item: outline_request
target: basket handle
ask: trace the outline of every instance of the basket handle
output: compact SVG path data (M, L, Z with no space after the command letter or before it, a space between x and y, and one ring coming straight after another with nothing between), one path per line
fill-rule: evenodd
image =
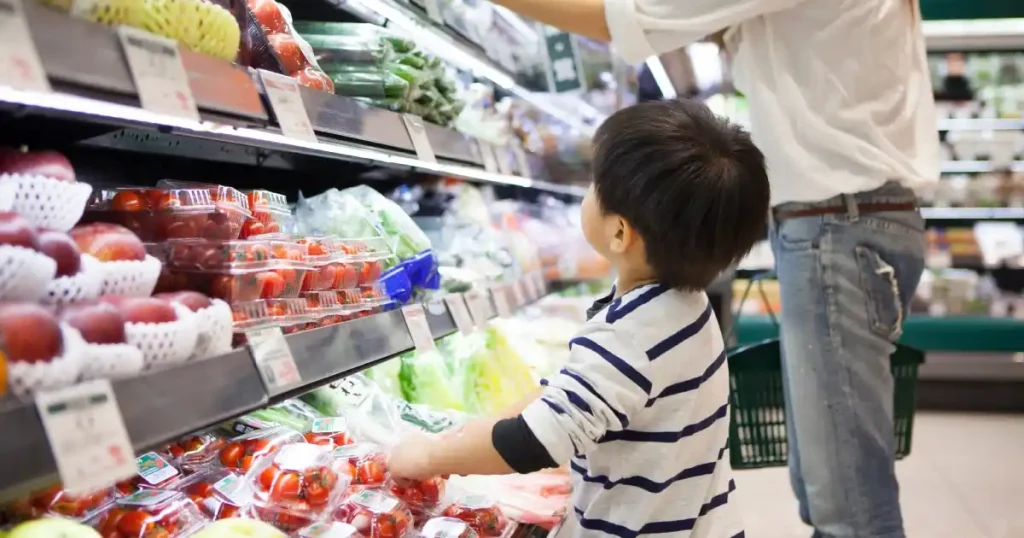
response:
M773 311L763 288L763 280L776 277L776 272L773 270L768 270L754 275L749 279L733 317L724 338L724 342L730 342L739 319L742 314L743 307L750 293L753 284L757 282L760 296L768 314L776 329L780 328L779 322Z

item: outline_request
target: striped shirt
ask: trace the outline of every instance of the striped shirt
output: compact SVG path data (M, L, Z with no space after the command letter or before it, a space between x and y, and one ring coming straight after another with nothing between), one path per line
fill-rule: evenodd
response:
M571 357L563 370L547 380L542 396L520 415L556 463L569 462L573 481L572 507L556 538L569 538L607 535L627 537L650 535L692 538L734 538L743 536L741 522L731 499L734 488L727 452L729 383L723 339L705 293L684 293L656 283L630 291L596 314L570 343Z

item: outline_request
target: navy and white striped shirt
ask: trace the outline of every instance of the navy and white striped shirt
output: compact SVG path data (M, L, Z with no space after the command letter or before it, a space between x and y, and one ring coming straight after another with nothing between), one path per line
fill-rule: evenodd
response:
M657 535L692 538L733 538L743 535L739 514L730 502L734 488L727 452L729 382L722 335L705 293L684 293L654 283L634 290L614 301L587 322L570 344L572 357L560 373L548 379L542 396L520 415L556 463L570 462L573 481L572 508L556 538Z

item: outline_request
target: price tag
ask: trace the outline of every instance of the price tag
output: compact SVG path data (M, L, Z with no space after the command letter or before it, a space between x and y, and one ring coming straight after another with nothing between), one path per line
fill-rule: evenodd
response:
M20 90L51 92L50 86L34 43L25 17L21 0L0 0L0 86L7 86Z
M513 175L512 167L509 158L509 154L507 148L503 146L494 148L495 157L497 162L499 172L504 175Z
M404 306L402 312L416 350L420 352L434 351L436 348L432 333L429 326L424 309L420 304Z
M347 538L353 536L362 536L354 526L345 523L337 522L331 522L329 523L315 523L298 531L298 535L302 538Z
M426 10L429 18L437 24L444 25L444 21L440 5L440 0L424 0Z
M508 299L507 291L507 287L503 286L490 288L492 296L498 316L503 318L512 316L512 309Z
M469 309L475 325L479 328L485 327L489 318L489 308L486 296L478 290L470 290L464 294L466 303Z
M95 491L135 475L137 470L134 452L109 380L94 380L57 390L36 392L35 402L64 487L72 494L83 494Z
M269 392L276 392L283 388L297 384L301 382L301 377L290 349L280 327L269 327L247 330L245 334L253 359L266 387Z
M188 75L183 64L177 44L174 40L159 36L128 26L118 26L117 31L143 108L152 112L171 115L196 121L200 121L198 109L190 87Z
M490 144L482 141L478 141L478 145L485 170L490 173L498 173L500 172L497 160L495 156L494 149Z
M437 160L429 140L421 117L410 114L403 114L403 119L418 159L427 163L436 164Z
M306 111L299 86L295 79L284 75L260 70L259 75L261 79L273 112L284 135L288 137L314 143L318 141Z
M313 433L333 433L346 431L347 427L347 420L343 417L325 417L313 419L310 431Z
M243 477L229 473L225 477L213 484L213 488L222 495L232 504L236 506L246 506L247 502L251 497L252 493Z
M532 179L532 173L526 151L519 145L517 144L511 146L511 150L514 154L520 176L528 179Z
M511 286L516 305L520 308L528 304L528 301L523 278L519 278Z
M445 302L458 330L465 335L472 333L474 329L473 319L469 311L466 300L463 294L452 294L443 298Z

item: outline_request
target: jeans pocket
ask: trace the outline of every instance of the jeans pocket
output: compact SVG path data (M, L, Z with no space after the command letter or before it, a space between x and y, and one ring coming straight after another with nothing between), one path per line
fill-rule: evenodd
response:
M903 308L895 268L884 260L876 251L864 246L857 246L855 250L861 285L866 292L867 308L872 330L882 337L894 342L900 337L903 318Z
M817 249L819 245L822 232L822 223L819 219L795 218L782 221L776 225L776 236L778 247L784 250L793 252L798 251L807 251Z

